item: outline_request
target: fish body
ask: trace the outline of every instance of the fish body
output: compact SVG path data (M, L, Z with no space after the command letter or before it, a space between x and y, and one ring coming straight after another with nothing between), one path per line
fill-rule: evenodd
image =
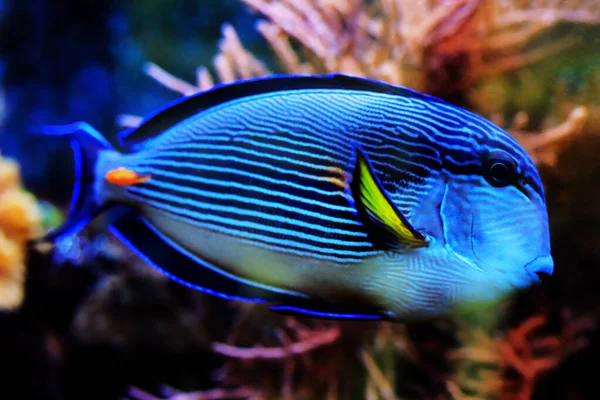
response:
M92 218L110 207L120 207L128 211L112 223L113 231L145 259L182 284L235 300L266 301L275 310L336 318L379 318L395 320L442 315L452 310L490 300L538 281L538 273L552 273L546 206L540 177L527 153L504 131L477 115L416 91L370 80L339 75L320 76L279 76L224 85L179 101L146 118L140 126L120 136L123 151L114 150L98 132L85 123L45 129L49 133L71 135L80 171L70 216L64 226L48 235L48 239L77 232Z

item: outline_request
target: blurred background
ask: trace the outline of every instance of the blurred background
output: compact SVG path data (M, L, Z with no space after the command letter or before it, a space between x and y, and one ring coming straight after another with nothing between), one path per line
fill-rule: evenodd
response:
M600 3L596 0L192 0L98 1L0 0L0 308L0 360L6 372L0 375L0 394L7 399L493 399L570 399L599 398L594 367L599 355L600 281L600 69ZM492 312L415 324L337 322L274 315L258 305L236 304L192 291L162 277L126 250L98 221L76 238L59 242L55 247L28 249L25 241L60 223L67 211L73 183L73 160L69 144L31 134L30 126L87 121L114 143L115 135L165 103L223 82L278 72L301 73L339 72L370 77L418 89L474 111L510 131L537 162L546 188L556 272L548 282L516 294Z

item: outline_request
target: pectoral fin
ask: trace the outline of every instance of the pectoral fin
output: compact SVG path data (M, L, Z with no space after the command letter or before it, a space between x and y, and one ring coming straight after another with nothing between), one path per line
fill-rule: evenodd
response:
M394 248L410 246L415 247L427 246L428 242L425 237L412 226L407 219L388 197L371 164L365 153L357 145L355 165L350 186L351 193L358 213L363 222L368 229L372 241L377 245L384 248Z

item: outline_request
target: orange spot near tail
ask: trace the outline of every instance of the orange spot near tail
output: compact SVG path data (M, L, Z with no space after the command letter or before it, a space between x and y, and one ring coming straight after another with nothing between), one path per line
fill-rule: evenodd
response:
M128 186L137 184L141 183L150 179L150 176L148 175L141 176L134 171L127 169L123 167L119 167L119 168L108 171L105 176L107 182L118 185L124 186Z

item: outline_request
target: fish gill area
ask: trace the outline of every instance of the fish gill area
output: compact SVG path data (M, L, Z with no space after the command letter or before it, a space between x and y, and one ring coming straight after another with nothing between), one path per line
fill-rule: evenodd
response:
M226 0L62 2L0 0L0 151L0 359L6 371L0 377L0 399L246 400L559 399L598 399L595 365L600 355L600 5L597 0ZM467 318L446 318L420 323L342 322L274 314L260 304L230 302L188 289L156 272L128 250L97 221L78 236L51 246L27 246L26 241L62 222L69 208L73 171L71 150L44 138L34 137L27 128L37 124L86 120L113 140L120 130L139 125L144 114L176 98L206 90L217 84L282 72L295 74L340 72L407 86L439 97L488 118L512 134L534 160L545 184L555 271L546 282L513 295L492 311L475 312Z

